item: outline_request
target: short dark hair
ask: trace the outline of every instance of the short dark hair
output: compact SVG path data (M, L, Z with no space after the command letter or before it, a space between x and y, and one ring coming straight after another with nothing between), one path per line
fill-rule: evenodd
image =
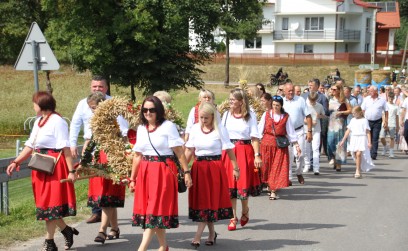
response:
M265 87L262 83L258 83L256 84L257 88L259 86L262 88L258 88L264 93L262 94L266 93Z
M101 75L93 75L92 80L93 81L103 81L107 82L107 80L105 76Z
M265 100L271 101L272 99L272 95L269 93L266 92L262 94L261 97L262 98L267 99Z
M150 96L146 98L145 98L142 104L141 109L143 109L145 102L151 102L153 103L155 108L156 108L156 120L157 126L162 124L165 120L165 112L164 107L160 99L154 96ZM148 122L144 116L143 112L140 112L140 120L141 120L143 125L147 125L148 123Z
M38 105L42 112L43 111L48 111L55 112L56 106L56 101L52 95L51 93L44 91L40 91L33 94L32 101L33 102Z

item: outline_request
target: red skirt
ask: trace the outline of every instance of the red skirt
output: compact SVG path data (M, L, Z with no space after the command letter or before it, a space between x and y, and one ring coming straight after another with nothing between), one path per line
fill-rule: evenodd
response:
M262 170L262 182L267 183L270 190L277 190L281 188L289 187L289 152L288 147L284 148L277 147L275 142L271 142L276 139L272 136L265 134L261 144L261 152L263 164Z
M31 174L32 178L32 186L36 208L36 216L37 220L45 220L45 221L58 219L69 216L76 216L76 200L74 184L69 182L61 183L60 180L68 178L68 168L64 154L62 153L60 158L56 164L54 173L50 175L43 172L32 170ZM41 151L41 153L45 153L51 156L58 157L59 153L52 150L48 150L45 152Z
M191 171L192 181L193 185L189 190L189 218L197 222L217 222L218 220L229 219L233 217L232 206L229 196L227 175L223 166L221 160L202 160L200 161L194 161Z
M251 144L242 144L238 141L235 145L234 151L240 171L240 176L237 182L233 176L233 167L229 157L225 150L222 153L222 159L226 172L228 178L228 182L230 198L233 199L237 198L243 200L248 199L249 195L254 196L260 195L261 191L260 180L258 172L255 172L254 155L254 150Z
M124 207L125 195L125 186L118 184L113 184L112 180L101 177L89 178L88 201L87 205L90 207ZM99 163L103 164L107 162L107 158L106 154L102 151L100 151L100 156Z
M168 166L161 162L142 160L139 167L135 187L135 193L132 223L133 226L141 226L143 229L148 228L159 228L164 229L177 228L179 224L178 213L178 184L176 176L177 174L177 168L173 160L167 159Z

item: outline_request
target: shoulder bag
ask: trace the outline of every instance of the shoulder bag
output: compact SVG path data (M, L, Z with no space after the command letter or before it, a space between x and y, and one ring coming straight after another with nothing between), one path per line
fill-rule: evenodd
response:
M156 149L152 143L150 138L150 134L147 128L148 138L150 143L152 147L158 156L161 161L166 165L177 179L178 183L178 191L179 193L183 193L186 192L187 188L186 183L185 185L184 173L181 168L177 167L178 171L177 175L175 175L172 169L167 164L165 159L163 160L161 156Z
M285 136L277 136L276 133L274 126L274 119L272 114L271 118L272 116L272 126L277 145L280 148L284 148L289 146L290 144L289 139Z

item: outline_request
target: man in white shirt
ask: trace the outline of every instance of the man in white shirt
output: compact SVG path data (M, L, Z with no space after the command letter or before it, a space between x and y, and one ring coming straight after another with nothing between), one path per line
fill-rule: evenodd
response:
M388 130L388 109L386 100L378 96L378 88L375 86L370 86L369 91L370 96L367 96L364 100L361 106L364 113L365 117L369 122L371 133L371 137L372 147L370 150L371 159L376 160L377 156L379 137L381 129L382 124L385 130ZM384 123L382 123L382 115L384 111Z
M350 95L357 99L357 104L361 106L363 101L363 96L361 94L361 89L360 85L358 85L354 87L353 91L354 92Z
M304 120L306 118L307 122L307 129L306 138L307 142L312 142L312 120L311 116L304 99L300 97L295 95L294 85L291 83L286 83L284 90L285 91L284 104L283 106L285 111L289 114L289 118L293 125L298 136L298 141L301 151L300 156L297 156L297 152L294 146L289 148L290 160L289 179L292 180L292 173L291 169L293 161L294 156L296 153L296 172L298 180L300 184L304 184L304 179L302 173L304 167L305 145Z
M407 143L408 141L408 111L407 113L408 105L408 98L405 98L401 106L401 112L399 117L400 127L402 127L404 128L403 133L405 135L403 135Z

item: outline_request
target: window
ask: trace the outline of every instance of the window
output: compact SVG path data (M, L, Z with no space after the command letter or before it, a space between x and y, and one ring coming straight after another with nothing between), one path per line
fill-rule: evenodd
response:
M348 44L345 44L345 52L348 53L349 52L349 48Z
M324 28L324 17L307 17L305 20L305 30L323 30Z
M341 17L340 20L339 30L342 31L346 30L345 29L345 18Z
M249 40L245 40L245 48L248 49L261 49L262 47L262 39L261 37L257 37L257 38Z
M313 53L313 45L311 44L295 44L295 53L301 54L306 53Z
M282 18L282 30L288 30L289 22L289 18Z
M363 50L367 53L370 52L370 43L366 43L365 45L365 49Z
M371 18L367 18L366 21L366 31L371 31Z

